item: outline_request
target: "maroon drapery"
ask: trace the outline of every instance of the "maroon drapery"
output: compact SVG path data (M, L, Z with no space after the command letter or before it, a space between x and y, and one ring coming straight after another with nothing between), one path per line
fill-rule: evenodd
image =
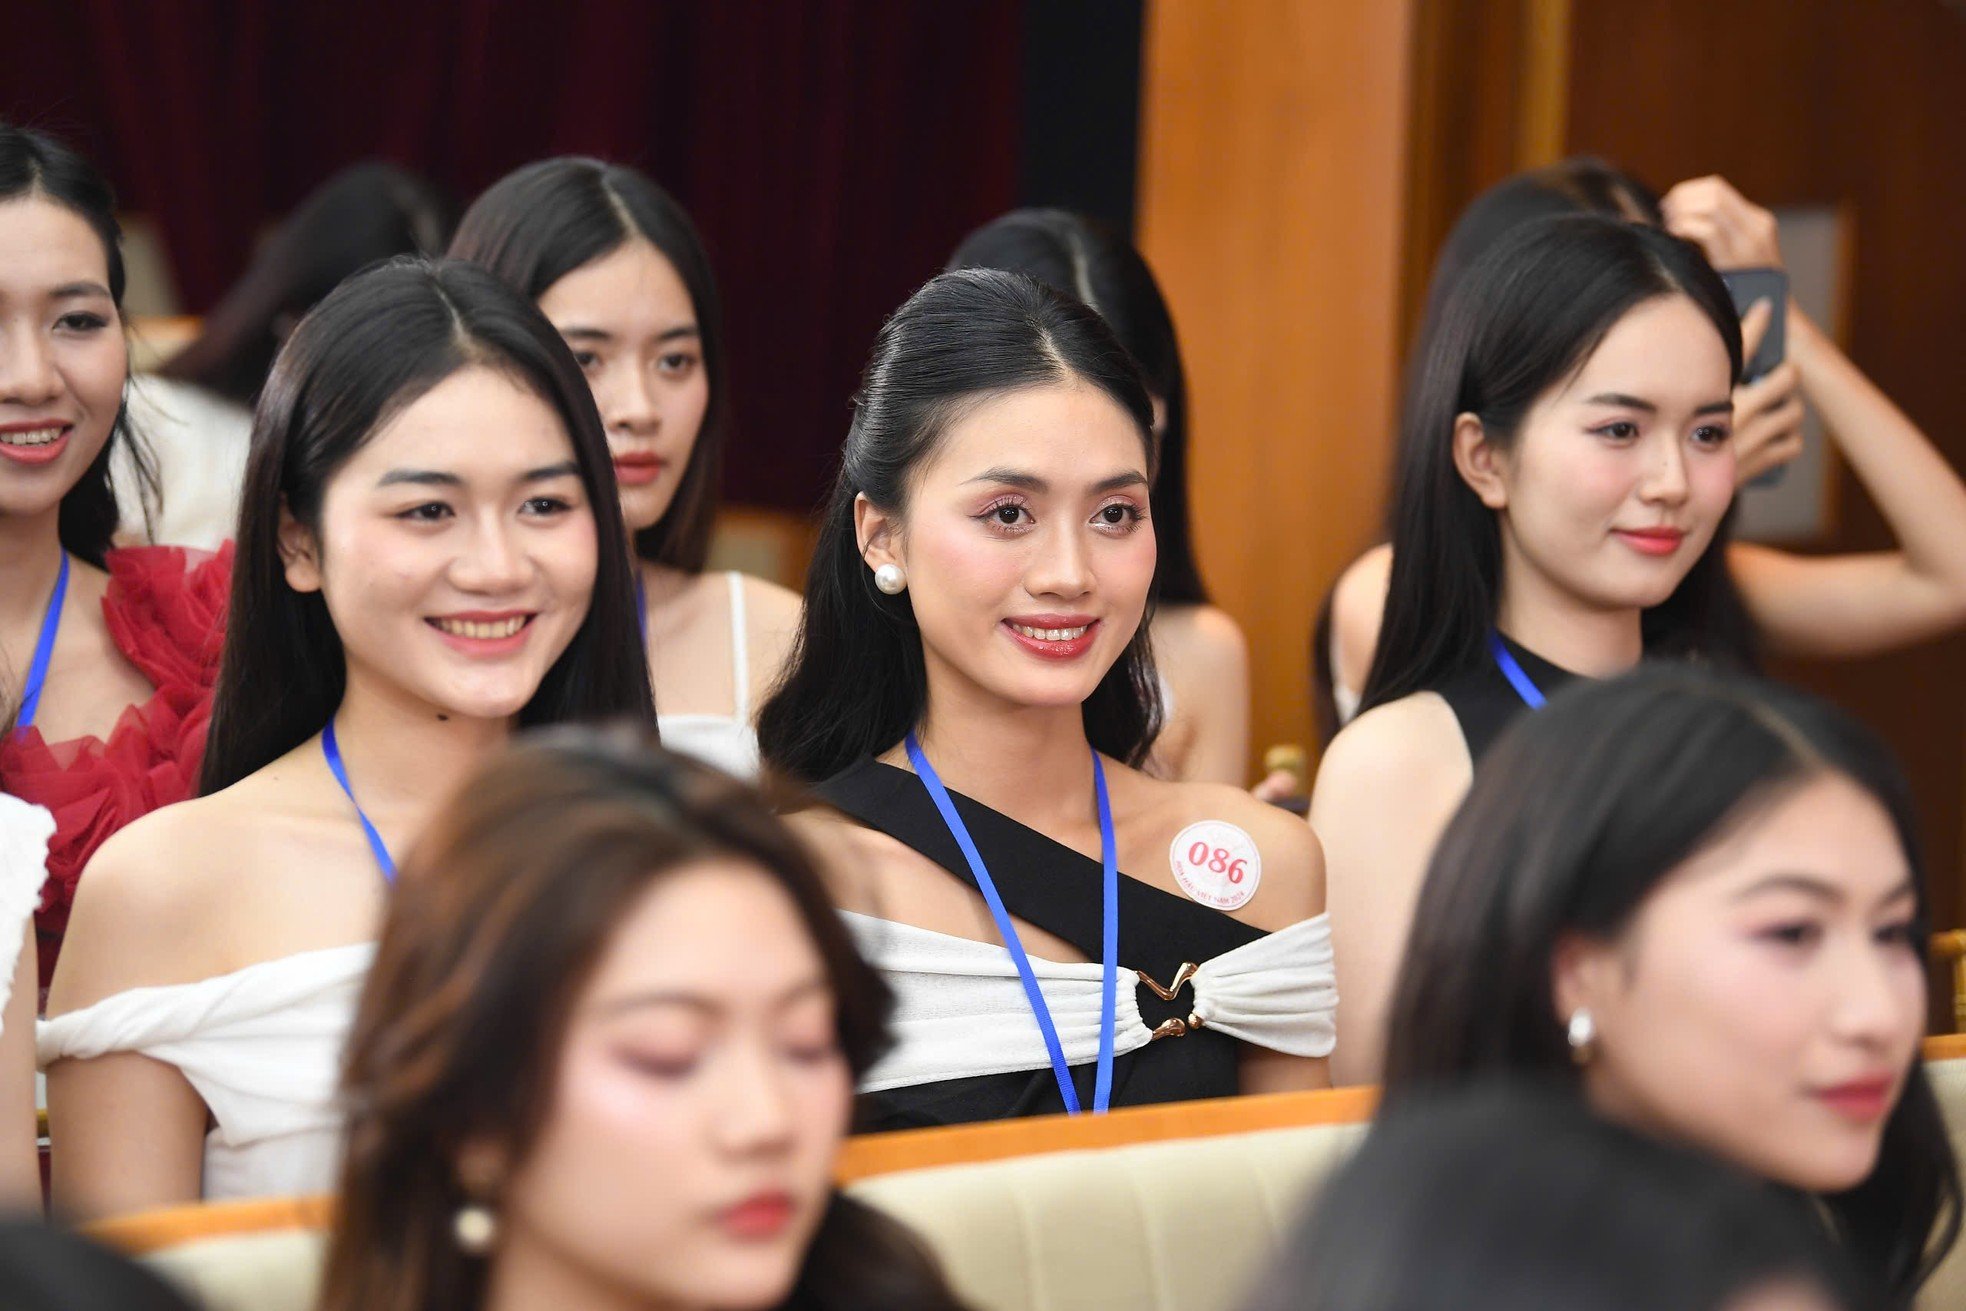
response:
M176 283L188 310L206 309L244 267L256 234L338 166L376 156L420 170L465 198L523 161L565 152L597 154L644 167L687 206L705 234L726 299L736 426L727 490L742 501L804 510L817 503L846 425L847 400L878 322L938 266L966 229L1015 204L1020 150L1021 5L1003 0L279 0L14 0L0 42L0 115L61 134L110 172L128 208L149 214L168 240Z

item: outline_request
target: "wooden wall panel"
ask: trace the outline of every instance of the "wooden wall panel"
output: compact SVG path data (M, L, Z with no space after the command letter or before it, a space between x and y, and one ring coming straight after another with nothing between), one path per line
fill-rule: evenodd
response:
M1729 0L1591 0L1573 11L1567 148L1614 159L1658 187L1705 172L1720 172L1764 204L1836 203L1845 206L1854 223L1846 347L1856 362L1938 442L1957 468L1966 468L1966 391L1959 384L1959 361L1966 356L1966 244L1959 236L1966 201L1966 8L1933 0ZM1783 662L1774 672L1837 700L1883 733L1906 765L1922 814L1940 923L1966 924L1966 637L1956 637L1885 658L1855 662ZM1823 550L1874 550L1890 540L1878 514L1854 479L1845 476L1836 493L1837 530Z
M1315 609L1340 568L1375 535L1393 438L1412 0L1239 0L1233 6L1159 0L1150 5L1143 59L1141 166L1138 223L1141 246L1167 289L1189 373L1195 530L1204 574L1219 603L1242 623L1252 648L1254 750L1279 741L1312 742L1307 653Z

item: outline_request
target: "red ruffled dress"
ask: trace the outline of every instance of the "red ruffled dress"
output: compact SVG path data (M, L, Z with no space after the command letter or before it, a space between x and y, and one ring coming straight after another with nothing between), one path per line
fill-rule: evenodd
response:
M223 640L233 552L229 542L216 554L171 547L147 547L110 551L105 560L111 580L102 604L107 629L119 650L157 689L149 701L126 708L106 740L91 736L49 744L33 726L0 740L0 789L51 811L58 827L48 851L48 877L36 917L42 988L48 986L81 871L98 847L115 831L154 809L189 798L195 793Z

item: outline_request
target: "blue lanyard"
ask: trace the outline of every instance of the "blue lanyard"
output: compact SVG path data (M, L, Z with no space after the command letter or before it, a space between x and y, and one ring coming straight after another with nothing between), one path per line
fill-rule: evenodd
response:
M324 729L321 739L323 753L330 771L353 807L373 854L386 882L393 884L396 876L396 866L383 839L356 800L345 769L336 736L332 718Z
M635 585L635 595L640 635L645 645L647 640L647 630L648 618L645 585L637 566Z
M1082 1110L1050 1009L1035 977L1016 928L999 895L982 858L947 791L911 732L905 740L909 758L964 856L1015 965L1047 1048L1053 1070L1067 1113L1078 1114ZM1118 881L1116 843L1103 767L1095 750L1092 754L1096 804L1101 833L1103 877L1103 969L1100 1037L1093 1112L1105 1113L1110 1105L1116 1019L1118 935Z
M70 563L65 549L61 554L55 585L42 621L16 721L17 731L26 729L33 723L48 675L63 610L68 583Z
M1533 711L1543 709L1547 699L1502 640L1498 632L1491 630L1489 636L1489 647L1496 665L1526 706Z

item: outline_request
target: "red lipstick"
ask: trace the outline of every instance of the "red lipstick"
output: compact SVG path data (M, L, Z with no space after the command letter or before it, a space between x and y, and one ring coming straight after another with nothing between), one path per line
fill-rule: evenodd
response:
M645 486L657 480L666 466L666 461L651 452L628 452L614 455L613 462L618 486Z
M1004 619L999 626L1023 649L1044 659L1066 661L1077 659L1091 650L1097 636L1099 621L1091 616L1063 614L1039 614Z
M718 1223L731 1237L744 1241L761 1241L775 1238L785 1230L792 1220L795 1208L793 1199L788 1192L767 1190L756 1194L718 1214Z
M1862 1124L1870 1124L1882 1119L1893 1107L1897 1081L1893 1077L1883 1076L1856 1080L1817 1091L1816 1096L1832 1110L1847 1119Z
M1614 530L1615 534L1635 551L1648 556L1665 557L1675 553L1687 535L1679 529L1657 528L1637 530Z

